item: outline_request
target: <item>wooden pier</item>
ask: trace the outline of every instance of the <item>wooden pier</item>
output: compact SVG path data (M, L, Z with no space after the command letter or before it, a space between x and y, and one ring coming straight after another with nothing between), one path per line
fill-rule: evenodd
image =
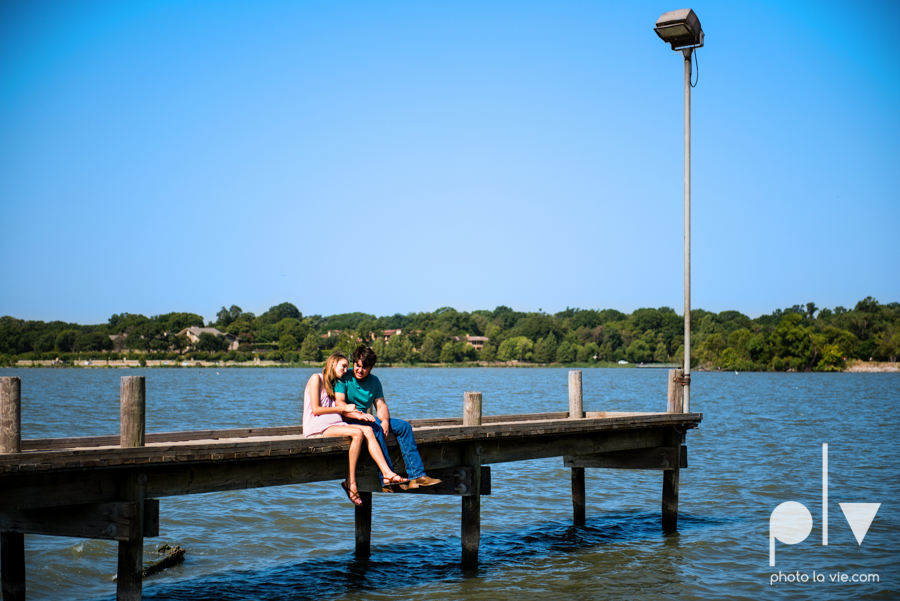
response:
M20 378L0 377L0 571L4 601L25 600L24 533L119 540L117 599L141 599L143 538L159 535L159 498L171 496L345 479L349 438L303 438L301 426L144 434L145 381L143 376L121 378L121 435L111 436L21 440ZM571 473L574 524L585 524L585 468L660 470L662 474L662 529L672 532L677 526L679 471L687 466L686 431L699 426L702 414L681 412L677 369L669 372L669 405L666 413L583 412L580 371L569 372L569 412L482 417L480 393L464 393L464 418L410 420L427 473L442 479L442 484L403 492L461 496L462 565L477 566L480 535L481 495L491 494L490 464L561 456ZM373 505L372 493L382 491L373 461L361 460L357 478L364 505L355 509L357 555L369 556ZM406 471L392 436L389 444L396 471Z

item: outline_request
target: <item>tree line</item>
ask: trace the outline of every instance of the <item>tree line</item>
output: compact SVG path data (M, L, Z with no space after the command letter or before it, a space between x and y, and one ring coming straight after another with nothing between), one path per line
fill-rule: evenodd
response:
M224 307L206 325L240 338L239 349L229 351L226 338L206 333L195 343L178 333L188 327L205 325L202 316L192 313L171 313L149 317L126 313L112 315L106 324L82 325L60 322L25 321L8 316L0 317L0 363L9 365L18 360L154 358L163 359L197 359L245 362L257 357L282 362L318 361L336 348L347 352L361 340L369 343L384 364L495 362L599 365L619 363L684 363L683 317L670 307L636 309L630 315L610 308L601 310L570 308L555 314L516 311L506 306L469 312L443 307L435 311L378 317L363 313L304 316L296 306L285 301L258 316L235 305ZM691 310L692 369L824 371L841 370L849 359L895 361L900 353L900 302L881 303L869 296L850 308L819 309L815 304L797 305L752 319L736 311L711 312L701 309ZM468 342L467 335L488 338L480 350Z

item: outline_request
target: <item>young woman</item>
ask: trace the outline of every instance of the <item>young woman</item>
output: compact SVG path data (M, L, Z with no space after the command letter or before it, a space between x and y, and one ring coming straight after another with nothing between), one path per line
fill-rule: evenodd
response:
M343 354L335 352L326 361L322 374L313 374L305 387L304 400L303 431L306 438L347 436L351 438L349 453L349 470L348 479L340 484L349 498L356 506L362 504L358 491L355 473L363 438L366 439L369 454L378 466L383 476L383 485L388 486L409 481L393 472L385 459L378 442L371 427L348 424L342 420L342 416L364 421L374 421L374 417L358 410L352 405L335 406L334 383L348 370L349 362Z

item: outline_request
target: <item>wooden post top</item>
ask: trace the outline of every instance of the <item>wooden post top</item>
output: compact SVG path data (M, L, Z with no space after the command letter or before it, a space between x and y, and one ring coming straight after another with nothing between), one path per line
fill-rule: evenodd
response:
M120 434L122 447L143 447L145 436L145 411L146 399L145 376L125 376L121 378L120 393Z
M463 426L478 426L482 424L482 392L464 392L464 403Z
M21 453L21 381L19 377L11 376L0 377L0 453Z

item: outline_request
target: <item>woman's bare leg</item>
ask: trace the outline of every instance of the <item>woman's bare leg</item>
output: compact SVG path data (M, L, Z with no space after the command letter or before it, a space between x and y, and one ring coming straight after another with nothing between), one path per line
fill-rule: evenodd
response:
M356 468L361 450L363 435L361 429L353 426L344 425L340 426L332 426L326 429L322 434L326 437L348 436L352 438L349 450L349 472L347 482L349 488L355 493L358 491L356 481Z
M385 458L374 432L370 426L361 426L360 428L367 441L367 447L370 455L381 471L383 478L390 480L397 475L389 466Z

